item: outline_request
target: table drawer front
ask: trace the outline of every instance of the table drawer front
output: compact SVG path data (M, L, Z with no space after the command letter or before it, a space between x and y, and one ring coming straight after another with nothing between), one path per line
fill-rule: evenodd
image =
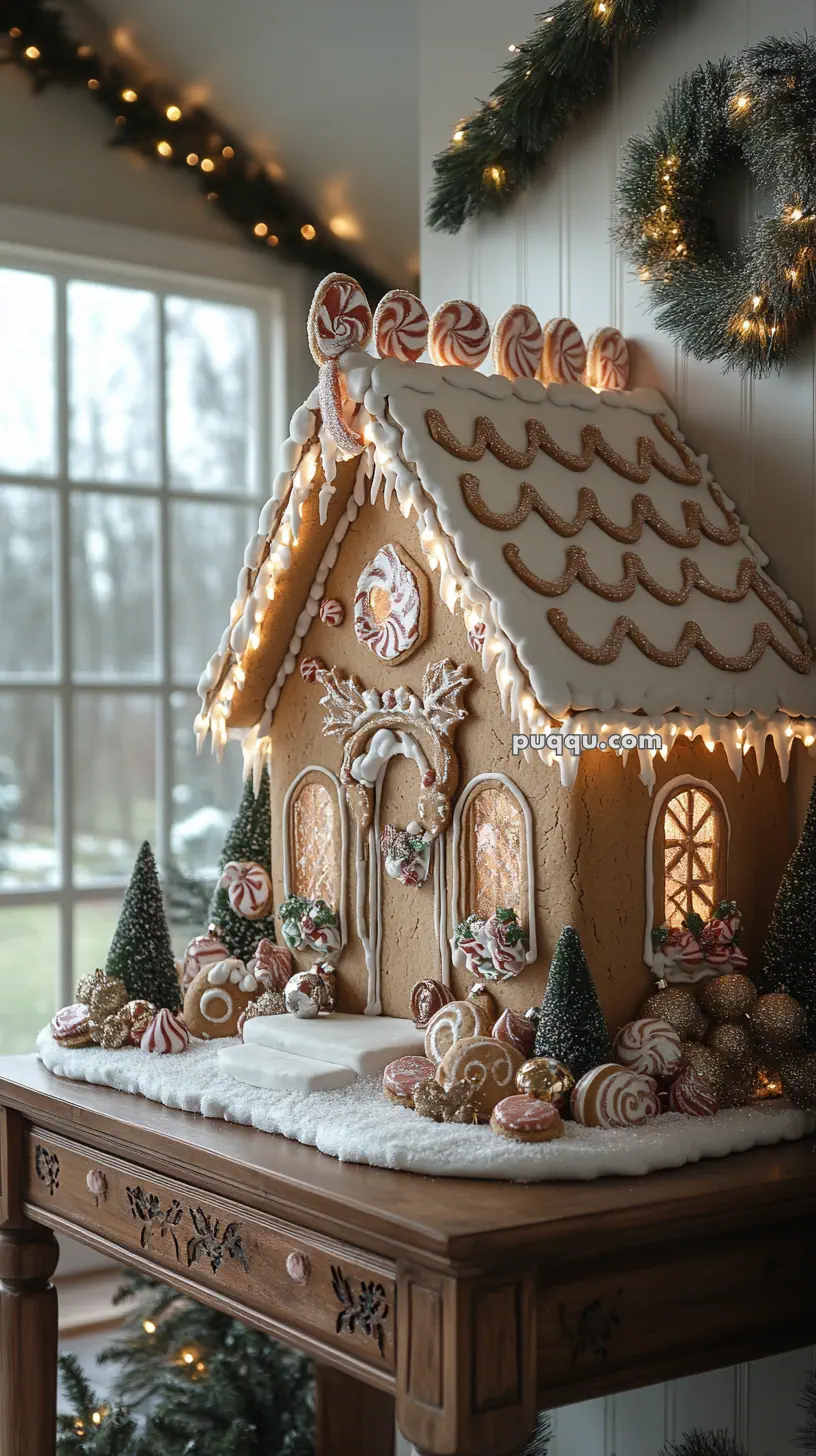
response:
M222 1292L251 1309L345 1349L349 1355L385 1370L393 1370L394 1274L387 1262L363 1255L352 1247L297 1230L294 1226L111 1157L33 1128L28 1133L24 1202L101 1235L119 1248L141 1254L156 1266L157 1275L166 1269Z

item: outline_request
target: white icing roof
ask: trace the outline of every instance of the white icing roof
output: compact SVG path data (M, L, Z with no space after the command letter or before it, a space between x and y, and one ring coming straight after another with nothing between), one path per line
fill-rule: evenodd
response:
M586 660L563 641L547 616L554 609L564 612L569 628L592 648L601 648L621 616L628 616L660 652L675 649L688 622L696 622L715 653L733 661L750 652L757 624L767 624L784 652L799 660L810 655L798 610L761 570L761 580L774 588L783 622L751 588L740 601L721 601L693 585L686 603L667 605L639 583L627 600L609 600L576 580L560 595L539 595L510 568L502 548L515 544L521 562L550 584L564 574L569 547L582 547L589 567L604 584L619 583L624 575L624 553L636 553L659 586L677 592L684 588L682 561L690 560L714 587L735 591L740 564L749 558L762 568L768 560L743 526L732 545L702 538L694 545L671 545L646 522L636 543L619 542L591 519L569 537L558 533L535 511L509 530L494 529L478 520L468 507L459 481L464 474L477 476L480 497L491 512L506 514L516 510L524 481L561 517L572 522L578 511L580 490L591 487L605 515L616 525L631 526L634 497L646 494L670 529L689 534L683 503L696 502L713 528L728 529L733 503L718 491L704 457L692 457L702 475L699 484L678 484L653 466L645 484L625 479L598 456L579 474L540 450L525 469L508 468L487 449L478 461L462 460L431 438L425 412L437 410L458 442L472 446L479 416L487 417L507 444L521 452L528 444L527 421L539 421L559 447L580 455L582 430L587 424L598 426L609 445L629 462L638 461L638 437L647 437L665 461L683 468L676 449L662 437L653 417L658 414L678 436L677 420L661 395L653 390L598 393L583 385L544 385L529 380L511 381L461 368L371 360L369 356L347 355L342 360L350 391L381 422L374 435L379 455L397 453L416 473L464 569L489 598L494 621L511 642L539 704L553 715L587 709L722 715L783 712L805 716L816 714L816 673L797 671L770 642L748 670L732 670L709 660L696 645L677 667L654 662L627 636L615 660L604 664Z

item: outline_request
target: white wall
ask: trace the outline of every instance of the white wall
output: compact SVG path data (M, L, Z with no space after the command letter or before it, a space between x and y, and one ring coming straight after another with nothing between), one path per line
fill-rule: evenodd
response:
M598 111L574 127L538 184L501 219L471 225L459 235L422 234L422 295L430 310L448 297L472 297L493 321L512 302L528 303L543 321L555 315L570 315L585 334L609 322L620 328L629 341L636 383L656 383L678 409L685 433L695 448L709 453L717 479L736 501L771 558L771 568L816 626L816 482L814 478L814 348L809 344L782 376L752 384L682 357L669 341L657 334L643 308L643 285L631 277L610 239L615 174L622 144L646 126L672 79L703 61L731 53L769 34L816 29L815 0L679 0L652 43L621 66L612 96ZM728 1428L758 1456L793 1456L799 1389L814 1360L811 1350L566 1409L557 1414L553 1456L657 1456L663 1442L697 1426ZM447 143L457 121L489 94L509 44L532 33L540 0L420 0L421 178L423 199L428 197L433 156Z

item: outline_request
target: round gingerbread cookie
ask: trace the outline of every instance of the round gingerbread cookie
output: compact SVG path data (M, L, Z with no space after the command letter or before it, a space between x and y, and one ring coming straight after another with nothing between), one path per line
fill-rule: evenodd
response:
M355 349L364 350L371 337L372 319L370 308L365 294L357 281L344 273L332 273L322 280L315 292L308 318L307 330L310 349L315 362L319 365L339 358L345 351Z
M627 345L621 333L615 328L607 327L598 330L591 337L588 343L585 382L592 387L603 390L625 390L628 384L629 370L629 362Z
M427 345L429 324L428 313L421 301L411 293L399 288L385 294L377 306L374 316L373 326L375 347L380 358L393 357L403 362L417 362Z
M199 972L186 991L183 1009L183 1019L192 1036L204 1039L214 1039L236 1036L238 1032L238 1022L241 1014L262 989L255 976L248 972L243 962L236 958L228 958Z
M514 382L517 378L535 378L541 364L544 335L539 321L533 310L523 305L513 305L505 311L495 323L491 340L491 359L495 372Z
M623 1026L615 1037L614 1050L619 1063L638 1074L660 1078L673 1077L680 1069L683 1058L681 1037L674 1027L660 1019L647 1017L635 1020Z
M436 1079L446 1092L457 1082L468 1082L474 1090L474 1106L479 1120L487 1121L496 1104L512 1092L515 1085L515 1076L523 1062L522 1055L509 1045L496 1041L490 1036L476 1035L455 1041L436 1068Z
M429 350L433 364L463 366L475 369L483 362L490 348L491 331L489 323L483 312L473 303L463 300L451 300L441 305L432 316L429 331Z
M406 1055L393 1061L386 1066L383 1073L383 1092L389 1100L403 1106L413 1107L414 1090L418 1083L427 1081L434 1077L436 1068L433 1062L424 1057Z
M617 1129L640 1126L661 1112L656 1083L650 1078L636 1074L617 1064L603 1064L589 1072L576 1084L571 1097L571 1109L575 1121L585 1126L606 1129Z
M482 1007L470 1001L451 1001L433 1014L427 1026L424 1044L425 1053L436 1065L440 1064L451 1047L461 1039L488 1036L492 1025Z
M540 372L539 376L543 383L577 383L583 380L586 365L587 353L583 338L576 325L568 318L558 317L550 320L545 327Z
M506 1097L498 1102L491 1113L490 1126L493 1132L508 1139L523 1142L541 1142L563 1137L564 1126L558 1109L553 1105L528 1096L517 1094Z

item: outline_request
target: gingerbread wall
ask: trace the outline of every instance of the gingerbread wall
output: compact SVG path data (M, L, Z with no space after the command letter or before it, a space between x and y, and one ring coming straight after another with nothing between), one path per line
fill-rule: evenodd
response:
M405 686L420 695L425 666L446 657L466 666L473 681L464 694L468 713L453 739L460 761L459 793L475 774L501 771L519 787L531 807L534 831L538 959L515 980L494 985L499 1004L521 1011L541 1000L554 944L564 924L573 924L580 933L611 1026L629 1019L654 982L643 962L646 835L653 800L639 779L635 754L626 765L616 755L585 755L573 789L562 789L557 769L511 755L512 726L501 710L494 672L483 673L478 654L470 647L462 616L450 613L431 588L429 636L411 657L395 666L386 665L356 639L353 623L354 590L360 571L387 541L403 547L418 564L422 559L413 517L406 522L395 506L387 513L381 503L365 505L346 536L325 592L345 606L344 624L332 628L316 618L303 644L301 656L315 656L344 676L355 675L364 689ZM744 911L749 956L759 943L793 839L791 793L782 783L771 745L762 777L757 775L753 754L747 757L741 783L732 776L721 747L710 754L701 742L682 739L667 761L657 760L658 786L684 773L712 783L724 797L731 823L728 889ZM382 874L382 998L384 1014L408 1015L410 987L417 978L440 975L440 955L435 928L433 877L420 887L406 887ZM304 682L296 669L283 687L272 730L272 840L276 903L283 899L282 814L284 795L293 778L307 765L320 765L339 775L342 745L322 733L321 685ZM339 962L338 985L341 1009L363 1011L368 973L356 933L354 823L348 815L347 904L348 944ZM417 816L418 771L415 764L398 757L390 762L383 781L381 821L403 827ZM471 983L466 972L452 967L452 985L463 995ZM452 865L449 832L447 872L449 936ZM312 957L304 953L295 958L306 965Z

